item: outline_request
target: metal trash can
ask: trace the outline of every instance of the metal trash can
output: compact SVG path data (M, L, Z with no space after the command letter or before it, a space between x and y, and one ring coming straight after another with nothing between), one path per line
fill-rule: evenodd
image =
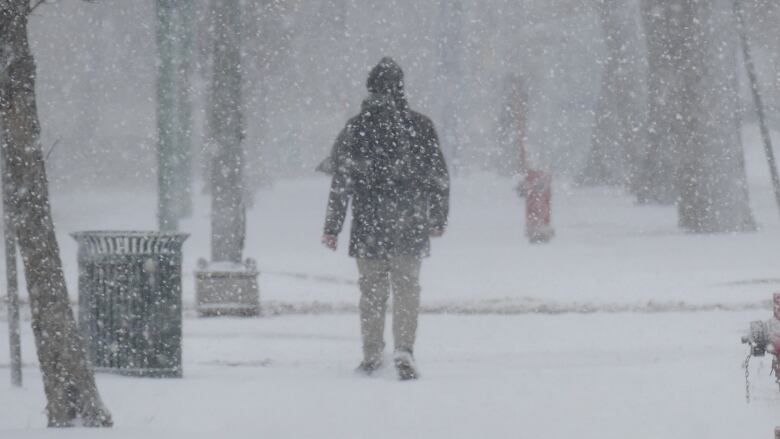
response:
M86 344L89 358L96 370L135 376L162 377L182 377L181 353L182 325L181 274L182 255L181 248L188 234L133 231L86 231L71 234L78 243L79 289L79 327Z

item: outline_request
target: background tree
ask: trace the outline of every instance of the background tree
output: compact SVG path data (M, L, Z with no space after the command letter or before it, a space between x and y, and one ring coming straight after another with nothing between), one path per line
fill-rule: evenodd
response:
M637 170L632 183L632 189L640 203L652 203L671 204L676 201L678 192L676 187L678 163L677 155L681 146L682 125L677 117L682 111L682 84L679 70L684 62L682 49L684 45L682 31L682 18L680 13L684 0L640 0L642 22L646 36L648 103L645 133L647 141L647 149L639 153Z
M277 114L285 114L287 101L278 102L273 100L274 92L289 75L293 68L290 64L292 49L290 45L296 33L295 27L290 23L289 15L294 5L288 2L267 1L247 3L242 16L242 26L243 30L242 61L244 68L243 82L244 110L245 117L253 122L246 127L248 141L244 145L247 155L247 161L244 166L247 197L250 201L257 189L271 185L271 170L268 163L269 148L271 141L268 131L273 127L269 120ZM346 16L337 16L341 21L330 25L335 28L330 33L335 41L341 42L346 26ZM342 52L337 48L330 54L332 60L344 61L338 55ZM334 9L336 13L343 12L347 9L343 7ZM328 87L332 91L338 87Z
M78 421L87 426L111 426L112 422L110 414L101 401L70 306L49 204L48 187L41 145L39 140L40 132L35 93L35 63L28 43L27 26L31 10L29 0L0 0L0 65L4 68L0 73L0 112L7 134L7 142L3 146L7 162L6 167L12 224L16 232L25 272L32 316L32 326L47 399L46 409L49 425L57 427L74 425Z
M730 0L708 1L684 0L679 10L681 45L679 57L673 59L675 69L681 80L681 100L680 111L674 115L679 127L680 148L679 152L680 166L678 182L679 197L678 206L680 227L693 232L727 232L753 230L755 225L749 206L743 151L741 139L737 68L737 36Z
M644 126L646 99L644 48L641 38L637 1L613 0L598 0L595 5L605 44L606 52L600 92L595 115L595 123L591 139L591 150L584 170L579 179L582 184L630 185L637 172L637 159L641 151L645 150Z

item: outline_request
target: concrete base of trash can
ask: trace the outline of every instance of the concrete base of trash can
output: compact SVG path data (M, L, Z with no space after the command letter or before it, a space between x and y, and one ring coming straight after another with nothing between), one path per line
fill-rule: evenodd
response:
M257 279L259 273L253 260L247 259L244 264L208 263L202 259L198 261L199 270L195 272L196 283L196 308L199 316L256 316L260 314L259 291Z

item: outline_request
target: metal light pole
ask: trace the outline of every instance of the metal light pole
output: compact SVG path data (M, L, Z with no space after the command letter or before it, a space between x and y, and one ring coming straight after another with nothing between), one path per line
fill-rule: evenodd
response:
M4 244L6 267L7 295L7 301L9 332L9 339L11 370L11 384L20 388L22 384L22 368L20 322L19 302L18 297L18 285L16 252L16 239L9 210L9 189L8 175L6 171L6 140L5 131L2 123L0 123L0 172L2 172L2 197L4 236Z
M192 198L191 194L192 174L192 134L193 104L191 98L191 84L190 77L192 69L193 53L193 39L194 33L193 24L195 20L195 6L191 0L177 0L173 13L174 24L172 29L176 45L175 55L176 83L175 103L176 107L176 152L177 156L174 187L176 202L175 208L179 219L192 215Z
M459 110L462 106L463 100L462 95L465 91L464 77L466 73L462 61L465 42L464 29L466 25L464 6L462 1L440 2L440 39L439 54L441 63L437 73L443 95L447 96L441 108L442 128L442 144L445 156L451 164L450 166L451 172L456 173L460 170L461 162L460 151L462 147L463 138L462 121L458 119L462 114Z
M157 111L158 161L158 225L160 231L177 231L180 218L188 215L191 210L190 179L191 157L191 126L192 112L189 91L190 57L192 50L192 34L193 6L189 0L156 0L156 36L158 57L157 72Z
M178 214L175 210L175 176L177 157L175 137L176 132L175 77L173 26L173 7L172 0L156 0L156 34L158 58L157 63L157 107L156 111L157 123L158 151L158 219L159 231L174 231L178 229Z

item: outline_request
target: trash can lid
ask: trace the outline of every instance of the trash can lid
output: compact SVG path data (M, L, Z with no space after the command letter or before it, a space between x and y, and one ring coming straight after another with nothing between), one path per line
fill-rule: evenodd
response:
M189 234L174 232L144 231L122 231L113 230L109 231L86 231L70 233L79 245L79 251L89 254L165 254L180 253L183 242L188 238Z

